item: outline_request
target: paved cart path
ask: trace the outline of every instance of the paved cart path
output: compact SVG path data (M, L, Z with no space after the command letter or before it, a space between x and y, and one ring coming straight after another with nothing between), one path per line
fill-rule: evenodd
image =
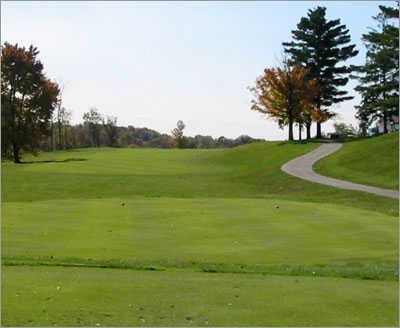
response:
M314 172L313 167L314 163L323 158L337 151L342 147L342 143L326 143L314 150L302 156L296 158L284 164L281 169L288 174L298 177L302 179L343 189L354 190L361 191L391 198L399 198L399 191L369 186L323 176Z

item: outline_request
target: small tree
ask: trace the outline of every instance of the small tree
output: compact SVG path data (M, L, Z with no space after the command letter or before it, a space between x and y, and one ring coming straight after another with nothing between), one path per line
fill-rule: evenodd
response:
M108 144L111 148L117 144L118 132L117 122L117 118L112 116L107 116L107 118L102 120L104 129L106 133L108 140Z
M35 153L43 136L49 135L51 118L58 101L59 92L60 92L58 85L47 78L43 72L43 64L36 58L39 52L36 47L31 46L27 49L24 47L19 47L18 44L12 45L6 42L2 48L1 67L1 94L2 116L2 137L3 155L8 156L11 152L15 163L20 163L20 151L22 148Z
M334 123L334 125L335 133L337 134L341 137L345 137L349 138L354 137L357 135L357 131L352 125L348 125L344 123Z
M102 121L103 120L101 115L96 108L92 107L90 111L83 114L83 118L84 124L88 127L89 133L91 137L92 143L95 147L99 147L100 145L100 125Z
M56 119L55 123L57 127L58 147L58 149L63 149L66 147L67 135L67 126L70 122L72 113L64 107L61 106L61 102L60 100L58 107L57 105L57 110Z
M256 99L252 101L252 105L251 109L268 115L277 120L280 127L288 124L289 132L288 140L293 140L293 124L296 122L303 124L304 115L312 112L315 104L314 101L316 93L320 91L317 81L312 79L307 78L309 71L307 68L296 65L292 66L285 63L283 68L278 68L266 69L261 77L257 79L255 87L250 89L253 93Z
M172 134L174 138L174 143L176 147L180 148L184 148L185 144L184 136L183 135L183 131L185 127L185 123L184 125L183 121L179 120L177 123L177 127L172 130Z

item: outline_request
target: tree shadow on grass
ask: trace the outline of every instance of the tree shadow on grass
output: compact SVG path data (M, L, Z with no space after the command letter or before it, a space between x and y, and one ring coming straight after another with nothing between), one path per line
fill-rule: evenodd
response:
M34 164L51 163L61 163L72 162L87 161L87 159L85 158L66 158L68 159L60 160L46 160L28 161L24 161L20 163L22 164Z

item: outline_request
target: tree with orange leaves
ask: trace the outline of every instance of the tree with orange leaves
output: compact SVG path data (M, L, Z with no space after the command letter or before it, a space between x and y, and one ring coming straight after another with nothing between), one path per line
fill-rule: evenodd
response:
M250 89L253 93L256 99L252 101L251 109L265 114L277 120L280 126L288 125L289 131L289 140L293 140L293 124L298 122L300 130L304 122L304 118L306 114L311 115L315 107L314 99L319 90L319 86L316 80L307 78L308 69L297 65L291 66L284 62L283 68L277 68L265 69L264 74L257 79L255 87Z
M43 72L43 65L37 58L38 52L36 48L31 45L28 49L7 43L2 47L1 68L1 94L2 116L2 156L13 158L15 163L20 163L20 153L21 149L30 150L34 153L40 142L41 136L48 134L51 120L52 114L59 100L59 89L58 85L47 78Z

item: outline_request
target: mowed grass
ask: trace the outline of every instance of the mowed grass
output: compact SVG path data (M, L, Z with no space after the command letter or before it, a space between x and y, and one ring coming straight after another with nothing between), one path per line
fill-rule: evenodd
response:
M348 191L308 182L285 174L280 170L282 164L317 147L315 143L303 143L269 142L248 145L231 149L194 150L186 149L114 149L110 148L94 149L81 149L69 151L41 154L39 158L28 157L26 161L34 161L21 165L15 165L9 162L3 165L2 185L3 189L2 197L4 202L28 202L41 200L111 198L129 196L191 198L199 197L217 198L274 198L321 203L341 204L383 212L390 215L397 215L398 211L397 201L365 193Z
M302 277L285 276L201 273L181 271L155 272L116 269L33 267L6 267L3 271L3 315L7 318L13 317L14 326L51 326L56 325L85 326L229 326L233 324L240 326L363 326L394 326L397 321L397 283L392 281L357 280L338 278Z
M41 154L39 158L25 157L30 163L19 165L3 163L2 249L3 263L2 324L6 326L41 326L146 325L181 326L320 325L397 325L398 234L397 201L359 192L346 191L306 182L284 174L279 168L283 163L315 148L317 144L270 142L249 145L232 149L202 150L118 149L87 149Z
M342 148L337 152L319 161L315 166L315 170L321 174L355 182L390 189L399 189L399 134L397 132L377 137L358 140L344 143Z
M278 200L248 199L213 199L139 198L92 200L41 201L29 203L6 203L3 208L3 258L10 264L26 263L31 264L38 262L49 265L111 265L115 267L151 268L155 269L172 268L188 268L199 270L267 272L304 270L308 274L315 271L330 275L362 277L374 277L381 275L388 279L396 279L397 235L398 221L393 217L384 214L342 206L327 204L317 209L313 203ZM359 266L370 267L376 268L363 272ZM326 273L325 266L332 269Z

